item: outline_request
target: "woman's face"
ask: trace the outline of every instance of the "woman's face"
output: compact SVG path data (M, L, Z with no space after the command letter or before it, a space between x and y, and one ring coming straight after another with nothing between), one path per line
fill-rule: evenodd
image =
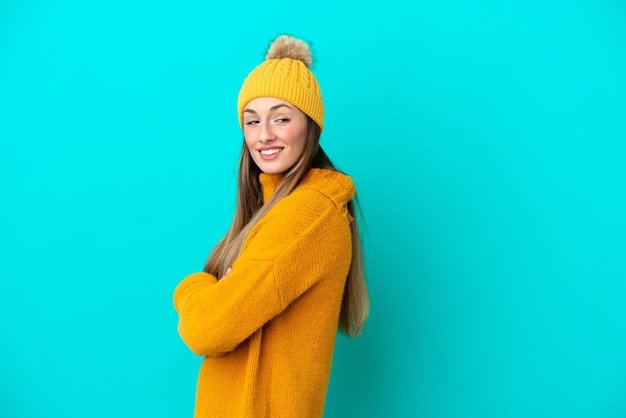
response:
M269 97L262 97L251 100L245 107L243 113L243 128L246 145L254 161L262 172L270 174L276 174L283 173L291 168L299 159L303 152L307 134L307 116L292 104L280 99Z

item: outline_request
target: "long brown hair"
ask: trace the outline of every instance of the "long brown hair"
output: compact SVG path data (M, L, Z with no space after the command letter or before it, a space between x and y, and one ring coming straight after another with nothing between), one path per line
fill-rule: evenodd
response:
M233 222L224 237L219 241L210 254L205 264L204 271L219 278L223 277L239 255L242 247L249 233L255 224L266 215L277 202L291 193L312 168L321 168L338 171L319 143L321 132L320 127L307 115L307 135L302 155L296 164L286 172L280 184L267 202L263 202L262 190L259 178L260 170L254 162L244 141L240 156L236 207ZM345 335L356 337L361 333L369 313L369 300L365 278L363 252L357 218L361 216L356 195L347 205L348 211L353 220L350 224L352 239L352 259L344 289L338 326Z

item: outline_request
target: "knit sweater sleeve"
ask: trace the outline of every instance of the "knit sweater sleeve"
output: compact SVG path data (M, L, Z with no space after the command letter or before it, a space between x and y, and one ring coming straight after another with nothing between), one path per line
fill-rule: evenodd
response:
M289 304L318 282L328 276L328 272L338 269L347 273L350 261L351 241L348 219L344 208L338 207L331 199L315 190L306 189L294 192L275 206L251 231L239 257L232 266L232 272L220 281L205 272L194 273L183 280L174 291L174 304L179 316L179 332L183 340L195 354L207 356L218 356L233 350L243 341L266 323L286 309Z

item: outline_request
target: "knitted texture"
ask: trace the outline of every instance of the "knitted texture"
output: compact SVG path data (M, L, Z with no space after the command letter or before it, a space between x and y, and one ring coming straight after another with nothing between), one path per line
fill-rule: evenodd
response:
M243 111L246 105L252 100L259 97L274 97L290 102L310 117L323 129L324 109L320 87L315 77L302 61L288 58L270 59L257 66L245 79L238 97L238 111L239 123L243 127Z
M336 336L342 296L351 258L351 236L346 203L355 195L352 179L340 173L323 169L312 169L295 191L277 203L251 231L229 275L220 281L205 272L195 273L183 279L174 292L174 306L179 315L179 333L190 349L198 355L206 356L202 364L197 385L195 418L244 417L258 418L271 417L322 417ZM269 200L280 179L280 175L260 174L265 201Z

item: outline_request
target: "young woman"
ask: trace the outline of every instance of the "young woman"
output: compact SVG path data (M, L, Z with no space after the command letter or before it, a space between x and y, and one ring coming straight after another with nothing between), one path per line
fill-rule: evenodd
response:
M307 43L288 36L280 36L270 45L265 61L253 70L244 81L238 100L238 113L244 136L239 168L236 212L230 229L210 253L203 272L195 273L182 280L174 292L174 304L179 316L178 331L193 353L204 356L197 385L195 417L273 417L321 417L330 375L332 356L338 327L349 336L359 336L368 314L369 303L363 269L363 261L355 210L355 191L351 178L338 172L319 144L324 112L321 93L316 79L309 69L312 59Z

